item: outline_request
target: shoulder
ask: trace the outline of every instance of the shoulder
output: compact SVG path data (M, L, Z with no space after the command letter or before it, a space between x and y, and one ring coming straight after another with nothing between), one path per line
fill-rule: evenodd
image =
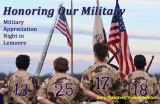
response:
M83 75L90 74L91 74L91 71L94 70L94 65L93 65L91 66L90 66L87 68L85 70L83 74Z
M35 77L35 75L33 75L28 72L26 72L26 75L30 77Z
M42 83L41 88L47 88L47 87L49 84L50 79L48 78L46 78Z
M16 76L17 74L17 72L13 73L12 73L6 77L8 79Z
M96 75L98 73L102 73L107 72L113 69L110 69L113 67L108 66L110 65L99 63L98 63L94 65L90 68L90 74L92 74Z
M72 76L68 74L66 74L67 79L71 80L72 82L79 83L79 80L73 76Z
M106 65L108 70L107 71L111 73L113 75L120 75L119 71L116 70L118 69L116 69L110 65L108 64Z
M157 83L158 81L154 75L149 74L149 76L151 79L152 80Z
M135 81L150 81L152 79L147 72L143 71L136 71L132 73L128 75L127 75L126 79L128 80Z
M54 76L46 78L43 82L45 83L48 83L50 80L54 78Z
M5 78L5 81L9 81L10 84L13 80L16 80L14 79L18 76L17 75L16 73L13 73L9 75Z
M72 80L77 84L79 84L79 80L77 78L73 77L72 76Z
M153 82L157 83L158 81L155 76L151 75L153 76L150 76L150 77Z
M128 75L128 78L137 77L143 77L148 78L149 76L147 72L143 71L137 71L139 70L135 71Z
M31 76L32 76L29 72L25 71L16 71L15 73L10 75L12 79L12 77L16 77L27 78Z
M86 68L84 74L91 73L91 70L92 72L95 68L95 65L91 65L93 66L88 66L90 67Z
M125 81L130 81L128 80L132 79L134 72L131 73L127 75L126 74Z
M65 79L64 83L71 83L75 86L78 87L79 85L79 80L76 78L69 75L68 74L66 81Z
M38 78L35 76L28 75L29 78L27 79L30 81L34 84L38 84ZM27 78L27 77L26 76L26 78Z
M93 66L89 66L85 71L86 72L92 72L90 71L94 70L95 65L91 65Z

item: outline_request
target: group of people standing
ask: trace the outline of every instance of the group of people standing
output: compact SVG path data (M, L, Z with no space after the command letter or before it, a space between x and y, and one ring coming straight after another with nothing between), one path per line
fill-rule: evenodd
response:
M96 104L152 104L159 99L160 93L160 84L153 75L151 76L145 71L146 61L145 57L142 55L136 55L134 59L134 64L136 68L136 71L128 75L123 79L121 79L120 74L114 67L106 63L106 58L108 54L108 47L100 43L94 44L94 52L95 64L86 69L82 77L81 81L71 76L66 73L69 69L68 61L66 58L60 57L54 60L53 65L55 71L55 75L47 79L43 82L41 86L38 86L38 82L36 78L32 76L27 72L30 62L30 57L26 55L19 55L16 59L16 64L18 71L13 74L9 79L10 80L5 80L3 84L1 84L0 89L0 93L3 94L8 91L8 104L79 104L83 103ZM115 96L125 97L127 96L131 98L125 99L110 99ZM136 96L142 99L133 99L130 97L136 97ZM148 99L143 99L142 97L148 97Z

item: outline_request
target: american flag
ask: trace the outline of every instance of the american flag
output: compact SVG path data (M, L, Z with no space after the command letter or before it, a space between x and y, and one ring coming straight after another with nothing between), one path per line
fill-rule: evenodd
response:
M63 15L60 15L58 21L56 25L56 27L65 37L66 35L67 41L69 46L71 47L71 34L70 33L68 24L66 18L65 14L61 14Z
M117 11L117 14L114 14L112 20L110 29L108 45L109 45L109 50L113 55L119 48L120 50L120 51L116 58L117 62L118 62L120 71L123 75L123 77L128 74L135 71L135 66L134 68L133 60L131 55L129 46L128 42L128 38L125 26L123 20L122 16L119 11L118 13ZM120 10L119 3L118 5L118 0L117 1L116 5L115 10Z

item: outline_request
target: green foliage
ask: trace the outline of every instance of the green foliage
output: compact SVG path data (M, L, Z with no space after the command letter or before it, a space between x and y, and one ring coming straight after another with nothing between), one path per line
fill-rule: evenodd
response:
M42 82L46 79L52 76L52 73L47 73L44 75L39 77L40 81L41 82Z
M0 80L4 80L4 79L7 75L6 74L1 72L0 75Z
M6 94L4 97L4 103L7 104L7 103L8 98Z
M78 74L74 74L74 77L78 79L80 81L81 81L82 75L82 73Z
M157 73L153 75L155 76L157 80L159 79L160 81L160 73Z

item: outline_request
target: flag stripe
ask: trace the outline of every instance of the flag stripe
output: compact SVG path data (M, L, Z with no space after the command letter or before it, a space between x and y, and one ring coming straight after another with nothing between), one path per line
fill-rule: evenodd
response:
M113 26L109 29L111 30L109 31L119 29L119 27L117 26Z
M118 33L112 34L109 35L109 38L113 37L120 36L119 31Z
M64 35L67 33L65 31L64 32L62 28L57 26L56 28Z
M65 26L66 28L66 25L64 21L60 20L58 20L58 23L62 24L64 28Z
M109 41L110 43L110 41L119 40L120 37L118 36L114 36L116 37L111 37Z
M70 38L66 35L67 34L63 32L65 31L60 30L62 29L57 28L61 33L67 37L68 44L72 43L71 42Z
M120 33L118 32L119 33L111 34L109 35L109 39L108 44L112 44L120 42Z
M55 27L57 27L63 31L66 32L65 26L64 28L60 23L57 23L57 26Z
M56 25L56 27L65 37L66 35L67 41L69 46L71 46L71 35L69 29L68 23L67 22L66 17L63 13L63 15L60 15Z
M69 35L66 35L69 34L69 32L68 29L66 29L66 27L63 28L63 27L60 26L59 24L57 24L57 27L55 27L59 29L59 31L61 31L68 38L69 41L71 41L71 39L70 39ZM65 28L65 29L64 29Z
M127 60L129 68L129 69L132 69L132 63L131 65L130 56L129 47L127 47ZM129 70L129 73L128 74L132 72L132 70Z
M114 29L116 30L111 30L109 34L114 34L119 32L119 29Z
M111 24L111 28L115 26L119 26L119 23L117 21L116 23L113 23Z
M69 30L69 29L70 28L66 27L67 34L70 34L68 35L67 36L71 43L71 36ZM68 25L67 20L66 22L67 27Z
M125 52L126 48L126 41L128 41L123 39L125 39L124 34L124 32L122 32L121 35L121 44L122 52L122 56L123 58L121 59L125 59L123 61L123 65L122 69L127 69L128 65L127 61L126 63L126 58L128 58L124 55L126 55L126 50ZM127 73L127 70L123 70L123 73Z

